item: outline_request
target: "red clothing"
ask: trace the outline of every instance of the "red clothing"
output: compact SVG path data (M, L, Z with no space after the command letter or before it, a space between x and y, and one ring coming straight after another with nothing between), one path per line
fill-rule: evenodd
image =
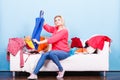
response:
M71 44L71 48L75 47L79 48L83 48L82 42L81 42L80 38L76 37L72 37L74 38L71 38L72 42Z
M96 49L98 48L98 49L102 50L104 46L104 41L111 42L111 40L108 36L98 35L96 36L95 36L89 39L89 41L88 39L86 43L90 46Z
M19 38L10 38L9 41L7 49L7 52L11 54L15 56L20 49L20 67L23 67L24 65L23 53L22 48L23 48L25 44L23 39ZM9 58L9 54L7 56L8 60Z
M47 39L49 44L52 44L52 50L62 50L68 52L70 50L68 44L68 30L67 29L63 29L63 30L58 31L57 32L58 28L57 26L52 27L54 26L50 26L46 24L45 26L44 24L44 29L48 32L52 33L52 36L51 37Z

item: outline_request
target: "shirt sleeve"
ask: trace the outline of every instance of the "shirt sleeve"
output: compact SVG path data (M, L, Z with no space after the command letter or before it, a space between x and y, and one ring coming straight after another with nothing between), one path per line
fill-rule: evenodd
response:
M67 29L63 29L65 30L62 30L58 32L46 40L48 40L48 43L51 43L49 44L54 43L68 36L68 32Z
M53 33L55 29L55 27L51 26L47 24L42 27L48 32L51 33Z

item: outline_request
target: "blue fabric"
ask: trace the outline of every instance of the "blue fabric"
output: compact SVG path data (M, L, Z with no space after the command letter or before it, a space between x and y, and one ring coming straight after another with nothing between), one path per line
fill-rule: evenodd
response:
M36 40L40 41L40 36L42 29L42 27L44 22L44 18L36 18L36 22L32 35L32 39L38 39ZM38 44L37 44L33 42L35 47L36 50L38 48Z
M44 65L45 61L45 60L49 59L53 61L58 67L59 71L62 71L63 69L59 61L60 60L64 59L68 57L69 57L69 53L59 50L53 50L46 53L43 53L40 58L38 62L34 71L34 74L37 74L43 65Z
M69 52L70 56L74 55L76 50L78 49L75 47L73 48L71 48Z

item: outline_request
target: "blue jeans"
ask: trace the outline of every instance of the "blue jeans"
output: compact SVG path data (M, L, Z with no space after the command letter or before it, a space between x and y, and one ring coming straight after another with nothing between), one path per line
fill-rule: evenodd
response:
M58 67L59 71L62 71L63 69L63 68L60 63L59 60L65 59L65 58L69 57L69 53L66 52L61 50L53 50L46 53L44 53L40 56L42 57L40 58L34 71L34 74L37 74L41 68L44 64L46 60L52 60Z

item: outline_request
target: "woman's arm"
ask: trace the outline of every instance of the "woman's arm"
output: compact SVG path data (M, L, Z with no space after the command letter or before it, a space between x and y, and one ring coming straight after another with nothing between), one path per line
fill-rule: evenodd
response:
M64 29L58 32L54 35L48 38L47 40L49 44L55 43L56 42L64 38L64 39L67 38L68 38L68 33L67 29Z
M45 22L43 27L47 32L52 33L54 32L55 28L54 26L51 26L46 23Z

